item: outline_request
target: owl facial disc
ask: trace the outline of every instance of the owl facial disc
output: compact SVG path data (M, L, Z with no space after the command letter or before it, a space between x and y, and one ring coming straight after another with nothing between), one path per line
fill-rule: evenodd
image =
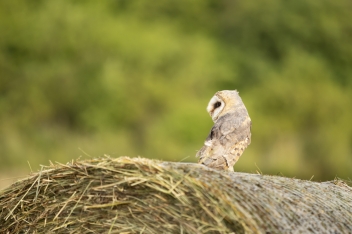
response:
M224 108L225 107L225 103L219 98L220 97L214 96L210 101L207 107L207 110L210 115L211 116L213 121L216 121L219 115Z

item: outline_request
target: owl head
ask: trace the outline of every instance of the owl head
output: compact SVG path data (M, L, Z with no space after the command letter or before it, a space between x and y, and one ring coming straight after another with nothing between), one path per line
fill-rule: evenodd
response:
M244 106L244 105L241 99L237 90L222 90L224 91L219 91L213 96L208 104L207 109L207 110L211 117L214 122L220 117L227 113L232 112L238 107Z

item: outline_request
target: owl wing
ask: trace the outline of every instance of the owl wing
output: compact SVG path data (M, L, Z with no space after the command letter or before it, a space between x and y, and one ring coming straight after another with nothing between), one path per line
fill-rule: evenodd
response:
M227 165L229 166L229 170L233 171L233 167L245 150L251 142L251 121L249 117L247 117L241 125L236 129L232 132L228 133L223 141L223 145L227 150L224 155L226 159Z
M235 164L245 148L250 144L251 133L250 132L251 125L251 121L248 115L236 116L232 114L227 114L220 118L212 128L205 142L203 147L199 150L196 156L199 157L199 162L210 167L223 170L232 169L234 164Z

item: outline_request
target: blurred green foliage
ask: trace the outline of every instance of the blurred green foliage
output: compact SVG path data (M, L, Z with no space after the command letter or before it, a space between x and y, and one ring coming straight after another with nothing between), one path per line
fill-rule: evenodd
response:
M207 103L216 91L224 89L238 89L252 119L252 143L235 167L236 171L256 172L258 167L264 174L280 174L308 179L313 175L316 180L331 180L336 176L352 180L352 5L349 0L319 1L290 0L234 1L221 0L169 1L116 0L94 1L42 1L0 0L0 170L11 168L28 168L27 161L37 170L39 164L48 164L48 160L66 162L79 156L92 157L107 154L114 156L129 155L176 161L195 161L195 153L202 145L212 125L211 120L205 110Z

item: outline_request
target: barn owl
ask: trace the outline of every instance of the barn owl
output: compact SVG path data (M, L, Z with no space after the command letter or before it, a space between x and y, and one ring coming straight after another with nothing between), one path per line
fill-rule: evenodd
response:
M207 110L211 117L214 123L214 125L205 141L204 145L198 152L196 156L199 157L199 163L203 164L211 168L222 170L234 171L233 167L240 157L251 141L251 121L246 108L241 99L238 92L235 90L224 90L216 93L211 99L207 107Z

